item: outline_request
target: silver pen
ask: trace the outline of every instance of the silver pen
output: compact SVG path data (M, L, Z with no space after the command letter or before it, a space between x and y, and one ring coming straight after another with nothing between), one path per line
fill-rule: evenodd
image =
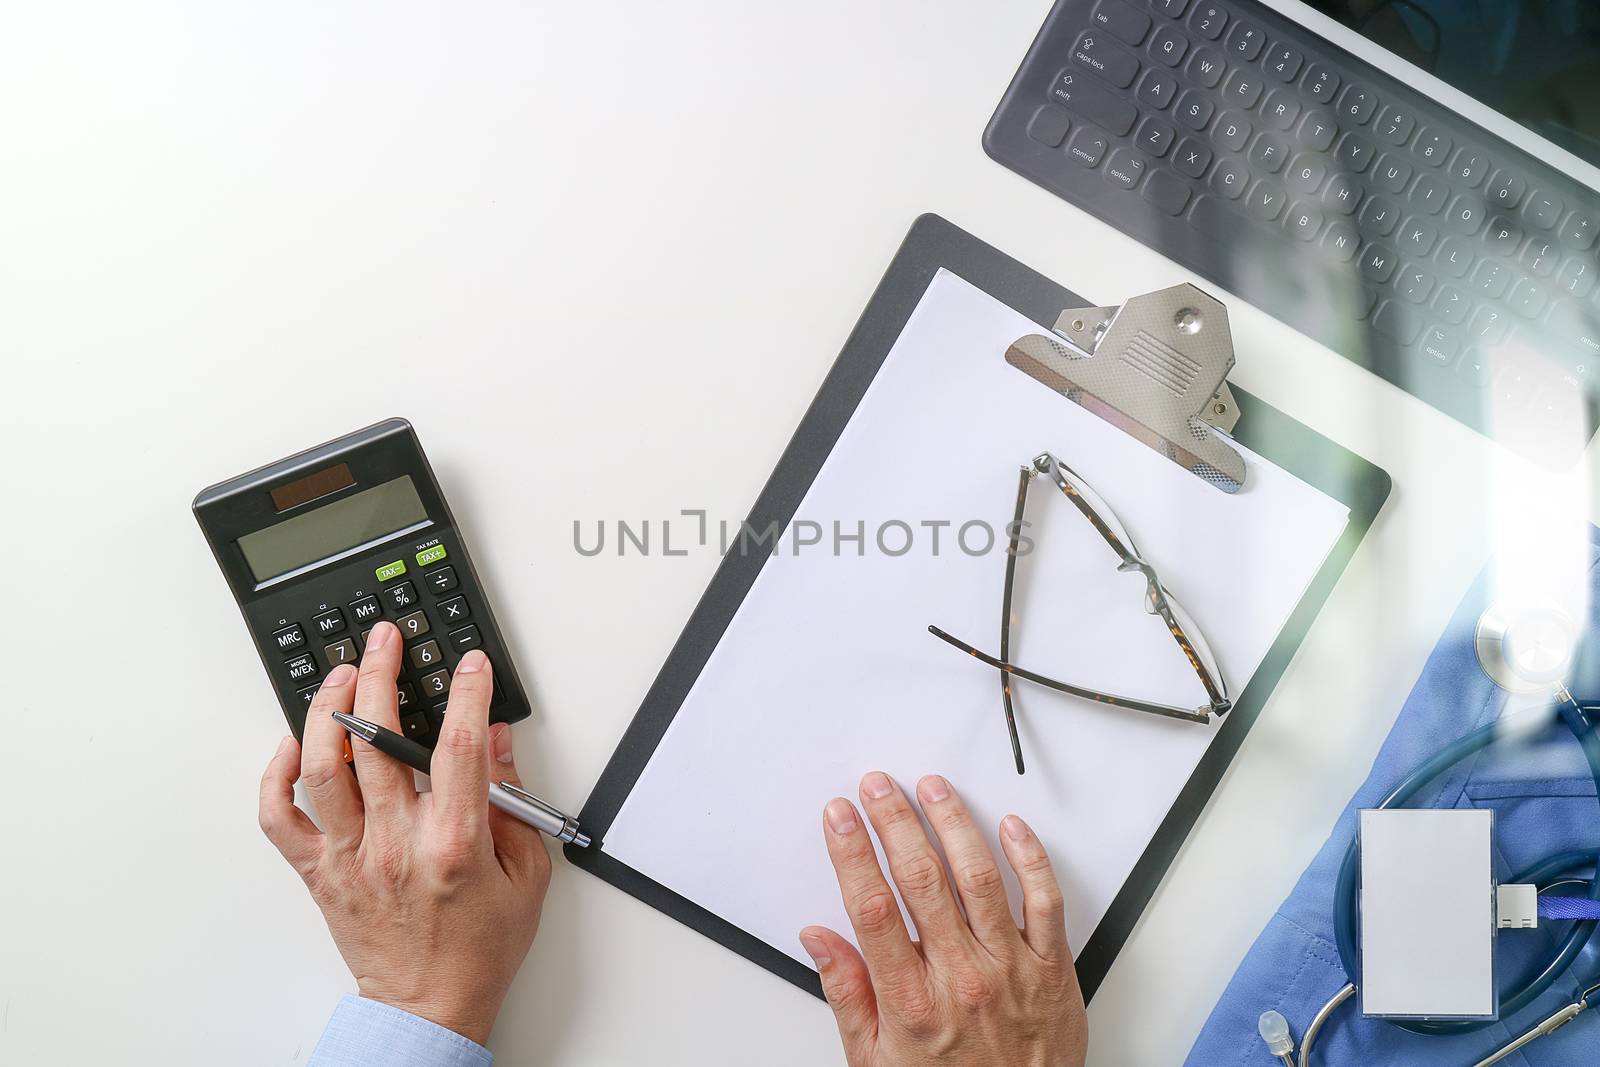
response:
M588 848L591 839L579 830L577 819L512 783L502 781L489 784L488 799L490 805L562 842ZM331 717L350 733L380 751L424 774L431 774L432 750L396 732L343 712L333 712Z

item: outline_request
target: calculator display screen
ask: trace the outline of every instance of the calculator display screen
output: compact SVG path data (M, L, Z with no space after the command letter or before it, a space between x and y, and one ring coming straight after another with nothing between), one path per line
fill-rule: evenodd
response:
M427 522L427 512L408 474L241 537L236 541L256 581L263 582L345 551Z

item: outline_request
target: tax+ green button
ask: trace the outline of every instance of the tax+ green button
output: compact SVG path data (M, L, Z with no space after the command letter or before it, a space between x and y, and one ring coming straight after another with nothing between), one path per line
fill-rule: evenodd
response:
M446 547L441 544L432 546L416 554L415 559L418 566L423 567L445 559L447 555Z
M381 582L387 581L405 574L407 569L406 562L402 559L378 567L375 572L377 580Z

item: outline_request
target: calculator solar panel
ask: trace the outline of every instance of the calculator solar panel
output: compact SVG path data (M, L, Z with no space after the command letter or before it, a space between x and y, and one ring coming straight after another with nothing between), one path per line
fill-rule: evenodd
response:
M1600 195L1254 0L1059 0L1050 13L984 133L985 148L994 159L1239 295L1451 416L1549 467L1569 467L1597 428L1596 382L1600 345L1600 294L1595 285Z

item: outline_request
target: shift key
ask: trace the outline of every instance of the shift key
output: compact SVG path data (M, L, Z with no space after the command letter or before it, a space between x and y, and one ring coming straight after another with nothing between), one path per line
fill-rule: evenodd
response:
M1132 128L1137 117L1136 107L1085 73L1069 70L1061 73L1052 86L1049 95L1051 99L1063 105L1114 135L1126 135Z

